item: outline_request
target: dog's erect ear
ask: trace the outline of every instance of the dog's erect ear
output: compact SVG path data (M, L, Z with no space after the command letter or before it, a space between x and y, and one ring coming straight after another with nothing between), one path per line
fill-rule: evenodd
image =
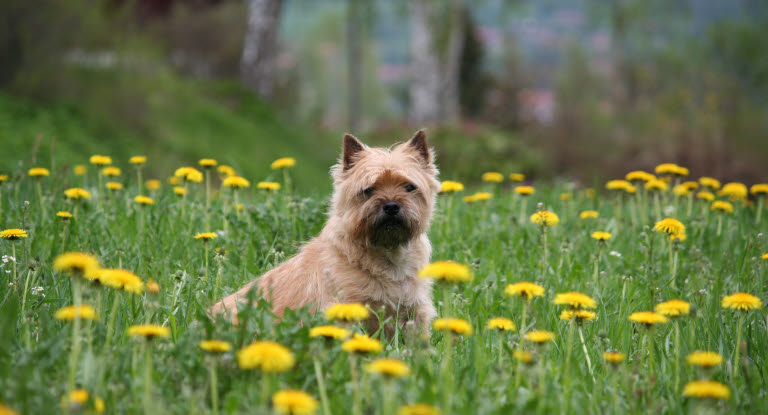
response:
M426 137L426 134L424 130L418 130L415 134L407 143L407 145L417 152L427 165L431 162L431 156Z
M359 157L359 153L363 151L365 147L359 140L350 134L345 134L343 141L343 171L347 171L352 167Z

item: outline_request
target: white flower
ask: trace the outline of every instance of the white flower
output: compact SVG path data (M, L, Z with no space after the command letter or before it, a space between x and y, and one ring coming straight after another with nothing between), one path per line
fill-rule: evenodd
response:
M673 216L673 215L675 211L675 207L672 205L668 205L670 206L665 206L664 209L663 209L666 216Z
M616 251L613 250L609 252L609 255L617 257L622 257L622 254Z
M41 294L44 289L42 286L36 286L38 287L33 287L31 290L33 295L36 295ZM42 295L45 296L44 292Z

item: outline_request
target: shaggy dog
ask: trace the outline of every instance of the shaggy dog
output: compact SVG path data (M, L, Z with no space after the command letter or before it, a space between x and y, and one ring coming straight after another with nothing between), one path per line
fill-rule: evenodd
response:
M304 246L297 255L215 304L211 310L214 314L227 313L233 318L237 312L237 303L243 300L255 284L260 295L270 301L276 314L280 316L285 308L298 308L309 305L314 310L323 310L336 303L360 302L375 311L383 309L386 315L395 318L400 326L412 319L424 331L436 313L431 297L431 281L417 277L417 273L430 260L431 246L426 234L440 185L432 151L428 147L425 132L420 130L409 141L390 148L370 148L351 135L344 135L342 158L331 169L334 185L331 208L327 222L319 235ZM371 333L379 328L378 318L372 316L366 323ZM386 332L391 334L394 328L387 325Z

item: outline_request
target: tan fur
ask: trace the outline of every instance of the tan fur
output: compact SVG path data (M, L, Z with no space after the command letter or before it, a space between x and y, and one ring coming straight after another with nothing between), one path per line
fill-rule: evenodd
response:
M341 161L330 170L335 183L329 219L320 234L304 246L297 255L214 305L211 310L214 314L228 312L233 319L237 311L237 302L242 301L256 283L260 294L272 302L274 313L281 315L285 308L297 308L312 304L312 310L323 310L333 304L341 302L357 302L368 304L374 311L384 307L388 316L399 316L399 325L411 318L425 330L436 313L431 298L431 281L417 278L417 271L429 262L431 246L426 234L439 188L432 152L428 149L423 131L419 131L411 140L391 148L368 148L351 136L346 137ZM388 202L400 203L403 226L394 228L376 225L382 217L382 205ZM378 321L372 318L368 323L369 331L378 329ZM413 184L417 189L408 193L407 183ZM369 187L376 188L369 196L363 192ZM393 327L387 327L391 334Z

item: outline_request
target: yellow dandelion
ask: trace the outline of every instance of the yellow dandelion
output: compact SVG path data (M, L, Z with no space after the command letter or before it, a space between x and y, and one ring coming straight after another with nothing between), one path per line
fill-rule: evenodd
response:
M91 199L91 194L87 190L80 188L70 188L64 191L66 199L74 200L85 199L87 200Z
M281 184L276 182L261 182L257 183L257 189L264 190L272 191L276 191L280 189L281 188Z
M389 358L381 358L373 361L367 365L365 370L369 373L384 375L388 377L404 377L409 375L411 371L407 364L400 360Z
M646 182L656 179L656 176L650 173L643 171L633 171L626 174L625 177L626 180L632 182L632 181L641 182L639 181Z
M626 190L627 188L632 186L633 185L629 182L625 180L611 180L607 182L605 186L607 190Z
M84 165L75 165L74 168L74 174L78 176L82 176L86 174L87 172L87 167Z
M199 347L203 350L212 353L222 353L230 351L232 349L232 345L228 342L219 340L204 340L199 343Z
M0 404L0 415L19 415L19 413L10 407L1 403Z
M162 183L160 180L154 179L150 179L145 182L145 186L148 190L153 191L157 190L161 187Z
M217 238L219 236L214 232L206 232L202 233L197 233L194 237L194 239L198 240L202 240L204 242Z
M78 252L67 252L55 258L53 265L53 269L60 272L65 272L72 275L77 274L83 276L92 271L99 269L100 267L98 259L94 256L86 253Z
M554 213L549 211L543 210L545 211L539 211L531 215L530 219L532 223L537 224L543 226L553 226L558 225L559 221L559 217Z
M501 173L495 172L487 172L482 174L482 181L487 182L498 183L503 182L504 178L504 177Z
M48 169L44 168L36 167L38 168L32 168L28 170L28 175L31 177L35 177L37 178L42 177L46 177L50 175L50 171Z
M591 234L591 237L599 241L606 241L612 238L612 234L608 232L600 231L596 231Z
M616 351L609 351L603 353L603 357L605 361L614 365L618 364L624 361L626 357L626 354Z
M595 300L585 294L577 292L568 292L564 293L560 293L556 295L553 301L554 305L566 305L575 309L593 309L597 307Z
M292 368L296 362L293 353L286 347L275 342L269 341L257 341L245 347L237 352L237 356L238 366L242 369L258 369L263 372L272 373L277 373L284 372Z
M699 183L695 181L685 181L687 182L683 182L681 185L686 187L690 190L695 190L699 188Z
M463 335L471 335L473 331L471 324L465 320L456 318L439 318L434 321L432 325L433 329L441 331L449 331L456 334Z
M669 317L678 317L684 315L688 315L690 312L690 303L682 300L677 299L673 299L665 302L660 303L655 306L654 311L659 314Z
M66 221L67 220L72 218L73 216L72 214L66 211L60 211L56 213L57 218L58 217L61 218Z
M563 310L559 316L560 320L567 321L574 320L579 323L586 321L591 321L596 319L596 313L591 311L581 309L575 310L569 310Z
M177 186L173 188L174 194L176 194L178 196L182 196L186 194L187 192L185 188L183 187Z
M297 161L293 158L287 157L283 157L285 158L280 158L271 163L271 169L274 170L289 168L294 167Z
M27 238L28 236L27 231L20 229L13 228L9 229L6 229L0 232L0 238L3 238L7 240L14 241L23 238Z
M462 183L454 181L450 181L446 180L441 183L441 188L440 193L450 193L455 192L462 191L464 190L464 186Z
M152 205L154 204L154 200L150 197L141 195L139 195L134 198L134 202L144 206L148 205Z
M721 196L727 196L731 200L746 200L748 193L747 187L743 183L733 182L724 185L720 190L718 194Z
M107 156L99 155L92 155L89 160L91 164L93 164L97 166L104 166L112 164L112 160L111 157Z
M159 338L166 338L170 337L170 330L168 327L151 324L144 324L140 325L133 325L128 328L127 333L129 336L136 337L142 337L148 339Z
M526 196L531 195L535 193L535 188L532 186L519 186L515 187L514 192L519 195Z
M431 278L436 280L454 283L457 282L467 282L473 280L473 275L468 266L452 261L437 261L427 265L418 272L418 276L421 278Z
M524 335L524 340L529 341L535 343L542 344L554 340L555 336L552 332L544 330L531 330Z
M683 393L683 397L703 398L707 398L725 400L729 399L731 394L730 389L725 385L716 381L706 380L700 380L687 383L684 388Z
M733 213L734 209L733 205L729 202L725 201L718 201L720 200L712 202L711 206L711 210L713 211L717 211L723 213Z
M696 194L696 198L700 200L711 201L713 201L715 198L714 194L708 191L701 191L697 193Z
M7 174L0 174L0 184L2 184L4 182L8 181L9 177Z
M699 183L703 186L708 188L712 190L718 190L721 186L721 185L720 181L714 178L710 177L703 177L699 178Z
M648 327L652 326L656 324L664 324L668 322L668 318L661 314L655 312L647 311L641 312L634 312L628 317L630 321L643 324Z
M760 257L764 260L768 260L768 253L765 253Z
M525 180L525 175L520 173L512 173L508 176L511 181L517 182L521 182Z
M101 174L105 176L109 176L113 177L116 176L120 176L122 173L120 168L112 166L107 166L109 167L105 167L101 170Z
M140 294L144 289L144 285L140 278L132 272L124 269L103 269L99 271L98 280L104 285L131 293Z
M186 166L179 168L174 172L174 176L184 181L198 183L202 182L203 176L202 172L193 167Z
M559 195L559 199L563 201L573 200L572 199L572 195L569 193L562 193Z
M147 158L146 156L136 155L138 156L133 156L129 158L129 163L135 165L142 165L146 163L147 162Z
M231 176L224 179L223 184L225 187L229 187L235 189L246 188L250 186L250 182L246 179L239 176Z
M226 165L220 165L217 169L217 170L222 176L226 177L235 176L237 175L235 170L230 166Z
M656 166L655 169L655 173L657 174L661 174L672 175L677 174L679 167L677 164L671 163L663 163L661 164Z
M531 352L527 351L519 350L515 350L513 353L513 358L518 361L524 363L528 364L532 363L533 359L533 356Z
M341 347L343 351L350 353L365 353L376 354L380 353L383 349L381 342L366 335L355 334L352 338L343 342Z
M530 282L517 282L519 283L509 284L505 289L505 294L511 297L518 296L523 298L529 301L535 296L542 297L545 291L544 287L534 283Z
M764 183L760 183L762 184L756 184L750 187L750 193L756 196L763 196L768 195L768 184Z
M515 331L516 327L513 321L507 318L503 318L497 317L498 318L493 318L489 320L487 324L487 328L491 330L506 331Z
M660 232L665 233L669 235L677 235L685 233L686 228L679 220L672 218L666 218L654 224L654 229Z
M681 242L685 241L687 239L687 235L684 233L680 233L682 234L675 234L669 235L671 241L674 242L678 241Z
M688 364L701 367L710 368L720 365L723 361L723 357L719 353L710 351L695 351L687 356L686 360Z
M349 321L360 321L369 318L370 314L369 310L362 304L358 303L338 303L331 306L325 310L325 316L328 320Z
M661 180L653 180L646 182L644 186L645 189L651 191L666 191L668 188L668 184L665 182Z
M60 320L71 321L77 318L81 319L96 320L97 318L96 311L92 306L86 305L79 306L66 306L58 310L54 315L54 319Z
M159 293L160 289L160 288L159 284L155 281L151 279L146 283L145 289L147 293L151 294L155 294Z
M122 190L124 187L122 183L116 182L107 182L106 184L106 188L113 191Z
M683 184L681 184L673 187L673 193L675 196L682 197L686 197L690 195L691 193L691 189Z
M217 160L209 158L203 158L205 159L200 159L198 163L201 167L208 168L216 167L218 164Z
M296 390L282 390L275 393L272 397L272 402L276 412L279 414L292 415L311 415L317 412L318 402L312 396L302 391Z
M745 311L756 309L760 309L762 306L762 302L760 298L747 293L742 292L726 296L722 300L722 307L736 310Z
M171 185L177 186L181 182L179 178L174 176L170 176L167 181Z
M579 216L580 218L581 219L592 219L597 218L599 217L599 213L597 211L591 210L587 210L580 212Z
M322 337L328 339L337 339L341 340L347 338L350 333L347 329L340 327L329 325L324 325L320 326L317 326L310 329L309 337L314 338Z

